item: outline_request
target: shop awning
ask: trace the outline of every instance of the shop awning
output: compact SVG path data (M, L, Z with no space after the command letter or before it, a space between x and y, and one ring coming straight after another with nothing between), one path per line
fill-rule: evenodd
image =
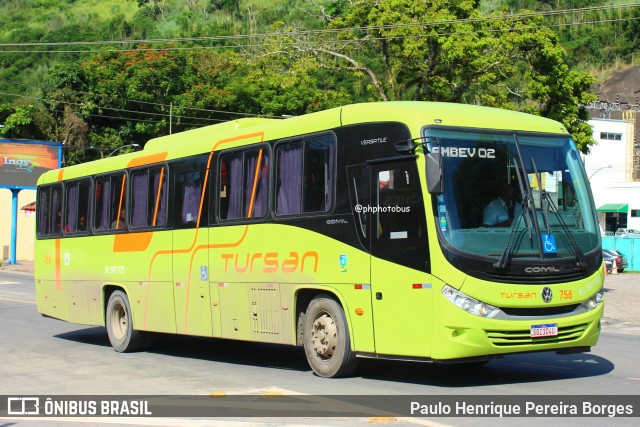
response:
M606 212L623 213L627 213L628 211L628 204L605 204L597 208L597 212Z
M36 208L36 202L32 202L22 207L21 210L23 210L26 212L35 212Z

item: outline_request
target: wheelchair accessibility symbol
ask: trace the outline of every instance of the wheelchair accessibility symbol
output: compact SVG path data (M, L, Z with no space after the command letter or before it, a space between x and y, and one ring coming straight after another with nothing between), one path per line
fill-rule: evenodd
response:
M541 234L542 238L543 250L544 253L557 253L557 249L556 245L555 236L552 234L543 234L545 233Z

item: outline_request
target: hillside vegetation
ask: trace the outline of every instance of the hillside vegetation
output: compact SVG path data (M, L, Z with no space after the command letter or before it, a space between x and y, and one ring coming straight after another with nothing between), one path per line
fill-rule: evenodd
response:
M386 1L362 0L0 0L0 124L0 136L54 140L65 143L65 161L69 164L99 157L120 146L132 143L142 144L155 136L240 117L302 114L352 102L408 99L476 103L538 114L560 120L568 127L583 151L592 143L584 106L595 99L592 88L597 77L639 61L640 7L637 1L548 0L544 1L486 0L402 0Z

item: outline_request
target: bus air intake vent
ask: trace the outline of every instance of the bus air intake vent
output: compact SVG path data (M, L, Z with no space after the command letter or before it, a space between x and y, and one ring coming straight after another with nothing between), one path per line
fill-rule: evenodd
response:
M478 275L478 277L488 280L502 283L525 284L551 284L578 280L585 277L585 272L569 272L564 274L544 275L539 276L531 275L512 275L506 274L486 273Z
M522 308L515 308L511 307L507 308L501 307L500 308L503 312L510 316L524 316L528 317L537 316L553 316L566 315L574 312L579 306L579 304L574 304L570 305L551 307L546 307L532 308L528 307Z
M549 337L543 337L531 338L529 329L512 331L484 330L488 338L492 344L498 347L512 347L564 343L574 341L580 339L588 327L588 324L580 324L578 325L568 326L559 328L557 336Z
M251 331L254 337L258 338L265 335L279 335L281 332L281 323L282 325L281 313L279 309L280 303L280 294L277 288L271 287L252 287L250 290L250 300L252 313L251 322Z

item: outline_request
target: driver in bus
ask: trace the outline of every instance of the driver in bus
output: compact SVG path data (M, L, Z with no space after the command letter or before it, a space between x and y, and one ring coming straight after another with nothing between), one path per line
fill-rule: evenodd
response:
M505 181L501 181L496 188L497 196L486 205L483 211L483 223L485 227L506 227L510 226L514 216L513 187Z

